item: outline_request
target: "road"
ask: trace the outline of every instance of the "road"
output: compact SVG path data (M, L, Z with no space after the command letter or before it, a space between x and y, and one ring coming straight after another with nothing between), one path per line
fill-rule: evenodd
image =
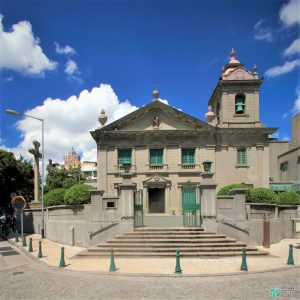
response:
M277 299L270 295L270 288L280 288L281 295L278 299L300 299L300 268L293 268L277 271L253 274L249 273L240 275L195 277L181 276L168 277L156 276L131 276L114 274L86 273L55 268L36 261L17 251L13 246L2 240L0 244L0 299L94 299L212 299ZM10 251L14 251L12 255L4 255ZM13 249L6 248L11 246Z

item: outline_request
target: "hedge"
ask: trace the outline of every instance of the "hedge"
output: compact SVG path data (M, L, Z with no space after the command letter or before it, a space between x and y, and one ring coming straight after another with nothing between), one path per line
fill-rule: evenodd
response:
M64 204L64 196L67 190L67 189L62 188L58 188L53 190L52 190L45 194L44 197L44 203L46 207L49 206L60 205Z
M245 184L241 183L235 183L237 184L232 184L224 186L218 191L217 195L220 196L226 196L230 195L230 190L232 189L241 188L245 188L250 189L248 188L250 187Z
M75 185L74 185L67 190L64 196L64 201L66 205L85 204L90 203L91 197L90 190L95 188L93 187L88 185L82 184L77 184Z
M278 196L275 192L268 188L252 188L254 189L249 189L246 194L246 201L252 203L262 203L277 204L278 202Z
M278 195L278 197L277 204L282 205L300 205L300 195L294 192L283 192Z

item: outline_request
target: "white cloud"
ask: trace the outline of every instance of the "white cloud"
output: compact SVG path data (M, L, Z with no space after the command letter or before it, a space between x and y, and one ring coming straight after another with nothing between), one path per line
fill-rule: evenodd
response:
M284 55L285 56L290 56L296 54L300 54L300 38L299 38L295 40L294 40L290 46L286 49L285 48ZM300 12L299 13L300 15Z
M300 0L290 0L290 1L282 6L279 13L280 19L283 23L284 25L288 26L288 27L296 24L300 25Z
M55 44L55 49L56 53L60 54L61 55L71 55L76 54L76 53L75 49L68 45L63 46L65 47L60 46L57 42L53 43Z
M297 91L297 97L294 103L294 105L293 112L295 113L300 112L300 88L298 88Z
M78 73L78 68L77 63L73 60L69 59L66 64L65 67L65 73L69 75L70 76L76 73Z
M44 53L40 45L39 39L34 37L30 23L26 21L22 21L12 26L12 30L9 32L4 32L2 22L3 16L0 14L0 69L2 68L11 69L25 74L34 75L43 75L45 70L52 70L56 68L57 63L50 60Z
M169 105L168 100L166 100L158 98L159 101L165 104Z
M277 76L291 72L297 67L300 66L300 59L294 59L296 60L286 62L282 65L280 66L276 66L269 69L265 72L265 76L270 77L277 77Z
M264 40L268 42L272 42L274 40L271 28L267 27L263 28L262 25L265 21L263 18L262 20L258 21L254 26L254 39L257 40L261 41Z
M102 84L98 87L94 87L91 91L83 90L78 97L72 96L65 100L61 99L54 99L48 98L42 104L25 113L45 120L45 155L46 163L50 158L55 162L63 162L63 156L70 152L71 147L76 145L76 149L84 154L81 160L89 160L96 161L96 143L91 136L89 132L99 127L98 117L102 108L104 109L108 117L108 123L109 123L137 109L127 101L120 102L117 96L110 85L106 84ZM24 118L16 124L21 133L22 141L15 149L10 149L17 155L21 154L26 158L31 158L28 149L32 147L32 141L35 140L41 141L41 122L30 118Z

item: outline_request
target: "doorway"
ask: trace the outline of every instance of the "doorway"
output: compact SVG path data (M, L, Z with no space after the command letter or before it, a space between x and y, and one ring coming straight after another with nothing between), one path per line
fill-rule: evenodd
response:
M163 188L150 188L148 189L149 201L149 213L165 213L165 189Z

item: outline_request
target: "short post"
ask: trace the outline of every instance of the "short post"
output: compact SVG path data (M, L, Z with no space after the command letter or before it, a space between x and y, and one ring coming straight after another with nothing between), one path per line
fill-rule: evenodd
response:
M243 271L248 271L246 257L246 250L248 249L244 248L243 248L242 252L243 250L242 257L242 261L240 270Z
M13 238L14 235L13 232L12 228L10 226L9 231L9 238Z
M293 252L293 246L291 243L289 246L289 254L287 264L290 265L294 265Z
M15 242L19 242L19 237L18 230L16 230L15 233Z
M33 252L32 242L32 238L30 238L29 241L29 247L28 252Z
M25 247L27 246L26 242L26 238L23 232L22 239L22 246Z
M182 270L180 264L180 254L178 248L176 251L176 261L175 274L182 274Z
M113 249L111 249L110 254L110 265L109 272L115 272L116 270L116 268L114 258L114 253Z
M61 256L59 266L61 268L65 267L65 263L64 252L64 247L61 247Z
M38 258L42 258L43 257L42 252L41 241L39 241L38 254Z
M270 220L267 213L264 214L263 223L263 247L266 248L270 248Z

